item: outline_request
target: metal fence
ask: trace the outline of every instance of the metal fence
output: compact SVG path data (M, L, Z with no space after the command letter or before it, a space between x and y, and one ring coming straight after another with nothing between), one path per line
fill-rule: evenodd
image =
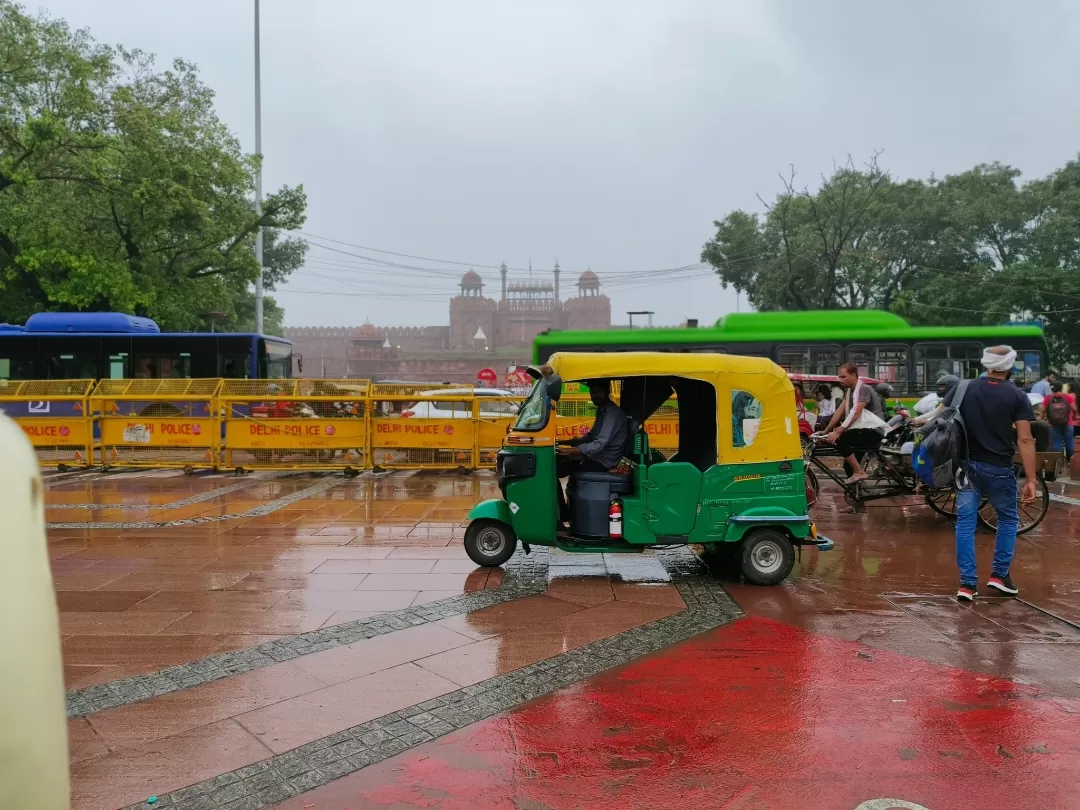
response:
M108 379L100 382L91 394L91 407L98 424L99 443L98 458L104 467L182 468L186 471L218 468L220 432L215 413L215 403L222 384L220 379L153 379L119 380Z
M0 409L19 424L30 440L41 465L65 470L70 467L86 467L94 463L94 422L90 413L89 396L94 384L94 380L13 381L0 381Z
M371 409L370 381L350 379L338 380L225 380L217 399L217 412L221 422L222 447L221 462L224 467L237 469L340 470L351 473L369 466L368 433Z
M244 380L188 379L142 380L91 380L0 383L0 407L19 422L30 437L43 465L153 468L218 469L338 470L349 474L366 469L490 470L524 397L495 395L469 385L424 383L408 384L375 384L359 379ZM596 415L587 393L570 389L558 404L556 432L559 441L586 434ZM678 446L677 404L672 400L646 423L651 446L669 456Z

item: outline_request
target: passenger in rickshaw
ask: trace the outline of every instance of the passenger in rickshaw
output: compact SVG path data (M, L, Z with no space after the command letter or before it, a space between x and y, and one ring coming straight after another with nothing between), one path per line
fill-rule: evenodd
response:
M944 400L949 393L960 383L960 378L951 374L947 374L940 377L937 382L937 387L936 394L938 398L936 406L922 415L911 420L913 425L920 426L928 423L941 414L945 409Z
M845 483L852 484L869 478L859 462L866 453L877 449L881 444L886 426L880 397L872 386L861 382L856 365L848 362L839 368L838 381L847 392L844 399L830 420L826 430L825 440L836 445L838 451L844 458L850 474Z
M590 392L590 398L596 409L596 417L591 428L587 434L557 445L556 470L560 520L565 524L570 519L566 498L559 480L580 472L607 472L617 467L622 460L628 437L628 418L621 408L612 401L610 395L610 383L606 380L588 380L587 384Z
M823 383L815 387L814 392L814 396L817 403L817 418L815 424L815 431L824 432L836 410L836 404L833 399L831 387Z

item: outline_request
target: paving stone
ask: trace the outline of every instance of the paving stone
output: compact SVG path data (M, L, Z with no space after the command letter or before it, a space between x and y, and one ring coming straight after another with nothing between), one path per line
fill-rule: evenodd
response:
M675 549L657 553L687 605L688 610L571 651L359 725L250 766L160 798L159 806L187 810L259 810L487 717L493 716L600 672L631 662L641 656L738 618L742 612L688 549ZM524 563L540 571L534 590L527 584L515 593L536 593L546 589L546 557L521 561L521 553L508 564L502 589L480 593L486 595L504 592ZM69 705L85 706L96 700L112 700L110 692L83 690ZM381 616L378 621L362 620L366 631L389 632L394 623ZM449 600L469 609L476 609L477 601L469 594Z

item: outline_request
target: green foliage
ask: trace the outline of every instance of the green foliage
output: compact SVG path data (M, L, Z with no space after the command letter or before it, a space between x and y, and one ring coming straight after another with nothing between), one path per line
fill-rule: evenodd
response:
M1041 319L1058 361L1080 358L1080 172L1080 162L1074 161L1047 177L1023 183L1017 169L994 163L941 179L897 181L877 165L876 157L861 169L849 162L824 178L816 191L796 186L794 173L784 179L784 190L771 202L764 202L764 215L737 210L715 223L716 235L703 247L702 260L712 264L724 286L735 286L759 310L877 308L896 311L917 324L992 324L1019 319Z
M178 59L167 71L156 71L151 55L96 44L85 31L72 32L62 20L29 16L15 3L0 0L0 319L19 322L38 310L119 310L152 317L167 329L206 329L208 311L224 313L216 328L254 326L251 286L259 272L253 250L257 230L264 227L266 278L270 290L303 262L305 242L280 238L278 231L302 227L306 202L302 188L283 188L267 197L258 218L251 202L259 157L247 155L213 110L213 92L200 82L195 67ZM281 311L268 301L266 325L280 327Z

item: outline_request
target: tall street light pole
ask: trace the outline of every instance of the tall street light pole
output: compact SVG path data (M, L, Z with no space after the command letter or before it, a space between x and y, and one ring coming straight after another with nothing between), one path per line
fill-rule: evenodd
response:
M262 218L262 149L261 126L261 79L260 56L260 0L254 0L254 61L255 83L255 151L259 158L256 179L255 204L256 218ZM263 230L260 224L256 231L255 253L258 266L255 295L255 330L258 334L263 332L264 291L263 286Z

